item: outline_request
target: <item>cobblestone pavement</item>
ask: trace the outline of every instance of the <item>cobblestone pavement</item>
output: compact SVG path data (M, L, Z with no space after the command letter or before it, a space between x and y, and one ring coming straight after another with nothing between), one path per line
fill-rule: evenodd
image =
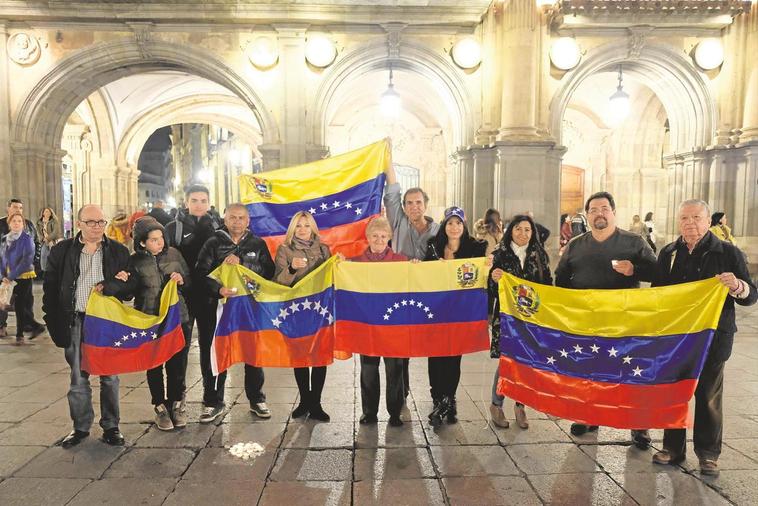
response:
M273 416L264 422L251 414L242 389L242 367L234 367L227 382L227 413L217 424L197 424L202 393L197 350L193 343L187 380L190 423L185 429L167 433L156 430L144 373L121 376L121 428L128 440L126 448L112 448L99 440L100 430L94 426L89 440L67 451L54 444L71 429L67 406L68 370L62 352L41 336L32 345L16 346L7 338L0 345L0 505L181 504L318 504L477 504L756 504L758 500L758 312L738 308L740 330L726 372L724 445L718 478L700 477L693 451L682 466L661 467L651 464L652 451L641 451L628 444L628 431L601 428L598 433L577 438L569 435L569 422L529 411L530 429L521 431L513 422L512 402L505 403L512 425L509 429L492 428L487 421L490 386L496 362L483 353L465 357L458 395L460 422L434 429L426 421L430 409L425 358L411 360L412 395L403 414L404 427L388 427L386 412L375 426L360 426L359 364L356 359L336 363L328 369L323 405L332 418L331 424L289 419L298 394L291 370L267 369L265 390ZM227 450L233 443L252 441L265 445L265 453L252 462L233 457ZM654 446L659 449L662 431L654 431Z

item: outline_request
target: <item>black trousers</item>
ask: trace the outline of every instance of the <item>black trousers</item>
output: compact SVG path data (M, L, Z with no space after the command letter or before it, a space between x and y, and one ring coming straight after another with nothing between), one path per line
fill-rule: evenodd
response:
M309 404L313 406L320 406L322 393L325 382L327 367L324 366L310 368L306 367L293 369L300 396L300 402Z
M360 359L361 367L361 374L360 378L361 390L362 412L367 415L377 415L380 401L380 382L379 365L381 357L361 355ZM387 410L391 417L399 415L404 401L404 395L403 364L406 359L384 357L384 363L385 367L386 401Z
M17 335L19 335L19 328L22 332L32 330L36 325L40 325L34 318L33 308L34 304L33 289L33 279L19 279L14 289L14 295L15 299L14 310L17 320ZM8 312L0 310L0 327L7 327ZM22 298L23 305L19 307L19 294Z
M225 384L227 373L223 372L217 376L213 375L211 364L211 350L216 321L217 302L208 303L207 299L193 300L187 299L189 311L196 318L198 329L198 342L200 350L200 364L203 381L203 404L207 406L216 407L224 405ZM266 377L262 368L252 366L245 364L245 390L249 401L254 403L265 402L265 394L261 391Z
M723 425L723 409L722 411L724 361L712 360L710 354L704 365L695 393L695 408L693 441L695 452L699 459L717 460L721 453ZM686 451L686 429L668 429L664 431L663 447L674 456L684 456Z
M404 389L403 393L404 397L408 396L410 391L409 374L409 358L404 358L400 360L404 361L403 362L403 375Z
M431 395L433 400L440 400L445 396L455 396L460 379L460 368L462 356L457 356L433 357L428 358L428 371Z
M188 354L191 342L191 325L189 322L181 325L185 336L185 346L180 350L165 363L147 371L147 380L151 395L153 405L165 404L169 409L172 403L183 400L186 387L185 383ZM166 383L164 388L164 364L166 374Z

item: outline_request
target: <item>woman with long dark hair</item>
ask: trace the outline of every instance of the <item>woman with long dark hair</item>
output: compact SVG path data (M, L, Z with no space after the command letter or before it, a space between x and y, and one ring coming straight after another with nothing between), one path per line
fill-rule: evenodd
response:
M552 276L550 271L548 255L538 237L534 221L527 215L516 215L510 222L504 234L500 245L494 254L488 285L493 307L491 325L491 358L499 358L500 354L499 340L500 336L500 314L498 288L498 282L505 272L523 279L541 284L552 285ZM500 373L496 367L492 391L492 403L490 407L491 419L495 425L506 428L510 425L502 410L504 396L498 395L497 388ZM516 402L514 409L517 424L524 430L529 427L523 404Z
M464 211L458 207L451 207L445 210L444 217L436 236L429 240L425 261L432 260L484 257L487 243L477 240L470 236L466 225ZM428 371L432 397L434 406L432 411L429 415L431 425L436 426L441 424L444 418L450 423L457 423L457 414L456 393L460 378L461 355L456 356L432 357L428 358Z

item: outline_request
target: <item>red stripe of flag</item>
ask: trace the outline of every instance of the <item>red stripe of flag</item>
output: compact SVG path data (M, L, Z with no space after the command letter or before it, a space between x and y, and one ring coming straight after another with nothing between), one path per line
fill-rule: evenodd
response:
M359 221L344 225L337 226L327 229L323 229L319 231L320 241L329 246L333 255L341 251L348 258L362 254L367 247L367 241L365 235L366 226L371 219L379 215L374 215ZM275 257L278 248L284 240L284 235L263 237L272 256Z
M538 411L580 423L630 429L667 428L684 428L692 425L688 413L688 402L694 392L697 382L693 379L682 380L674 383L647 385L598 382L583 378L578 378L529 367L501 354L499 366L500 376L498 384L498 393L529 406Z

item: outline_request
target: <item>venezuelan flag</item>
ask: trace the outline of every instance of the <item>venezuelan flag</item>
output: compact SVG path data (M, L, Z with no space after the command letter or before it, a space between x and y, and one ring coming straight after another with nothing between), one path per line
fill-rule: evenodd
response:
M85 314L82 347L82 369L94 375L111 375L148 370L164 363L185 346L185 338L181 326L181 315L176 281L170 281L164 288L161 295L159 316L149 315L127 306L114 297L107 297L93 291L88 301Z
M222 265L210 274L226 288L237 288L237 295L224 300L220 307L212 349L211 361L214 375L224 371L234 364L241 362L260 367L299 367L328 365L333 362L334 339L334 295L332 285L332 270L336 257L332 257L291 288L264 279L255 273L241 266Z
M341 155L298 166L252 175L242 175L239 180L242 201L249 207L251 230L266 241L273 257L283 240L291 219L298 211L306 211L312 214L319 228L322 242L328 244L333 253L341 252L347 256L356 256L366 249L365 229L369 220L381 212L382 195L385 182L384 170L391 165L390 145L387 139L360 149Z
M337 350L374 356L397 357L422 357L459 355L488 349L486 276L488 271L483 258L414 263L409 262L375 263L340 262L335 269Z
M500 282L501 329L500 346L500 376L498 392L543 412L582 423L632 429L657 428L682 428L688 426L688 401L693 396L728 290L716 279L657 288L618 290L571 290L533 283L505 274Z

